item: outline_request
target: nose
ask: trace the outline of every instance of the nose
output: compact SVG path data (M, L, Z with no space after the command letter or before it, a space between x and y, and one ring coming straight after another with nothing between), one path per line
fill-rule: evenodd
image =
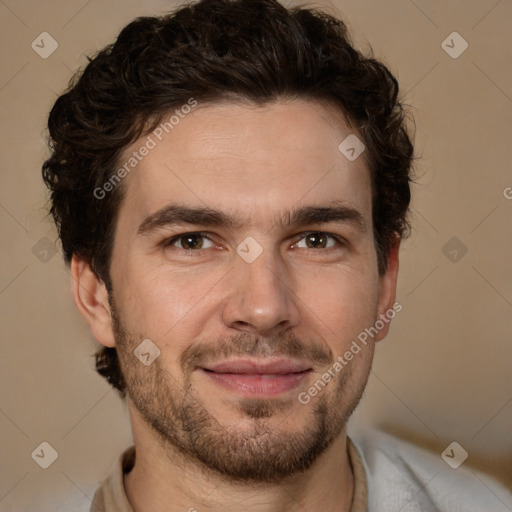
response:
M223 320L226 326L233 329L269 336L296 326L300 320L300 315L296 296L282 260L279 255L273 254L271 250L266 250L254 261L249 263L237 255L234 269L228 274L229 288L228 300L224 303Z

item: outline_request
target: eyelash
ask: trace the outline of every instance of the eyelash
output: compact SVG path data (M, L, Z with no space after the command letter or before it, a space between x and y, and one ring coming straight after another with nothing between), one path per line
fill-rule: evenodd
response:
M173 243L188 235L193 235L203 237L213 242L213 241L207 233L201 232L187 232L175 236L171 238L164 241L164 247L172 247L179 250L189 254L195 252L199 253L203 251L200 249L195 250L193 249L185 249L178 247L173 247ZM323 231L308 231L306 232L300 233L296 236L300 236L294 244L294 245L308 235L313 234L321 234L326 235L331 238L335 240L341 247L346 246L347 242L344 238L338 235L331 233ZM336 249L336 247L330 247L323 249L323 253L330 250ZM307 250L312 251L322 251L322 249L307 248Z

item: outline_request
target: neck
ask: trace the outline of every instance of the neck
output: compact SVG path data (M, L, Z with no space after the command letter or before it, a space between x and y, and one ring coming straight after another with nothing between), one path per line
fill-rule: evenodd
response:
M135 512L185 512L239 511L243 503L243 510L249 512L289 512L302 509L311 512L349 512L353 495L353 475L347 452L346 430L342 432L336 440L317 460L309 469L278 484L266 483L245 483L233 482L185 458L179 453L161 445L149 427L136 415L132 415L132 425L136 450L136 459L134 467L123 479L128 499Z

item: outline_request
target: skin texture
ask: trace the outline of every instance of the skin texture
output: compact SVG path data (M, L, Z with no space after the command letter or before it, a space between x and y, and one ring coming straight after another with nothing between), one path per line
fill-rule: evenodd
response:
M373 237L370 175L363 154L352 163L341 154L337 146L353 131L338 109L308 100L281 100L262 106L240 103L201 104L174 127L123 181L125 194L117 224L111 266L112 298L85 262L73 257L72 268L75 301L97 340L105 346L116 346L128 387L128 403L137 455L134 469L124 478L127 495L135 511L224 510L271 511L297 510L301 506L310 512L350 510L353 480L346 450L346 421L359 401L368 379L375 343L386 336L389 323L307 405L300 402L297 396L311 387L363 330L369 327L394 304L398 263L398 242L390 252L387 272L379 276ZM278 358L299 361L311 369L293 389L269 396L249 394L222 386L203 368L241 357L260 362ZM167 225L137 233L143 221L171 203L200 208L212 208L245 219L239 226ZM347 220L287 226L289 212L303 206L328 206L338 203L359 213L361 222ZM146 338L159 348L160 356L147 367L134 356L134 349ZM237 253L237 247L251 236L263 252L250 264ZM145 137L126 150L125 158L145 141ZM208 237L174 237L199 231Z

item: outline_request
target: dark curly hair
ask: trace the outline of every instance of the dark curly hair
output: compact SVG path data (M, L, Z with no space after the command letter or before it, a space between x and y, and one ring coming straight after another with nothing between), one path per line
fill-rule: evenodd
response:
M362 138L366 148L364 155L371 173L373 204L373 225L379 272L385 272L389 251L397 235L404 237L409 231L408 214L413 148L406 124L407 112L398 97L398 82L386 66L371 56L366 57L353 47L346 26L342 21L322 12L298 7L287 9L275 0L204 0L185 6L166 16L137 18L123 29L114 43L101 50L71 81L67 91L56 100L48 120L50 156L43 164L43 180L52 193L50 211L56 223L67 264L74 254L89 263L92 269L104 282L110 294L112 287L109 270L116 221L123 195L123 186L116 187L101 200L93 193L114 175L122 151L139 138L152 132L170 111L194 98L198 102L213 102L225 99L240 99L263 105L281 98L298 98L324 102L340 109ZM102 348L96 355L96 370L124 395L125 386L115 348Z

